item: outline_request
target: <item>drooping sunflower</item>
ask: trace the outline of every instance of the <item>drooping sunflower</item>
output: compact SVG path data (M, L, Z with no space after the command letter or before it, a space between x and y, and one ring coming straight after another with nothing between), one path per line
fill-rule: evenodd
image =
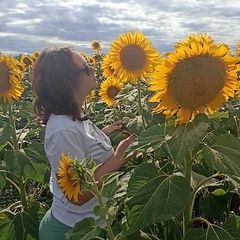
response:
M157 113L162 112L168 117L177 116L175 124L181 124L195 118L196 114L200 113L211 114L219 109L223 102L234 96L237 85L237 73L236 64L239 58L231 55L230 48L225 44L215 44L210 37L201 34L195 35L192 34L185 42L182 41L176 45L174 51L168 54L166 58L163 60L163 64L158 65L155 72L151 74L151 78L148 82L150 85L149 90L156 91L155 95L150 98L149 102L154 102L159 104L152 110Z
M104 80L101 84L100 87L99 95L102 101L106 103L107 105L111 106L114 104L114 100L117 95L123 88L124 84L120 81L116 79L112 78Z
M23 86L21 86L21 83L23 76L24 67L21 62L15 59L11 56L7 56L0 53L0 99L2 98L4 102L9 101L7 102L12 103L12 100L18 100L22 94L24 90Z
M152 66L156 64L156 60L159 56L159 52L154 48L152 47L151 43L146 36L142 33L137 31L133 33L127 32L124 36L119 34L118 40L113 40L112 44L110 45L110 49L109 53L111 65L117 75L124 81L129 81L135 82L140 79L144 79L147 73L152 70Z
M94 40L95 41L92 41L91 45L92 49L97 51L101 50L101 45L98 41Z
M73 160L68 156L63 153L62 152L61 158L59 162L60 166L58 174L58 182L64 194L69 200L74 200L72 201L77 202L79 197L79 194L82 195L81 186L81 180L77 171L74 167Z

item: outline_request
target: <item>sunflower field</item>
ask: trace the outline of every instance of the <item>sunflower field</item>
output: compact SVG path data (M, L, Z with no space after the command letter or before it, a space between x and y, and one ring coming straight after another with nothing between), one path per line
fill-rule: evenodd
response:
M100 204L94 209L94 213L106 221L106 228L99 227L93 218L87 218L77 223L67 234L67 240L107 239L114 240L148 239L161 240L240 240L240 42L236 44L236 55L226 43L217 43L207 34L190 34L188 38L177 42L172 52L160 53L142 32L127 32L111 42L108 53L102 53L100 42L94 40L91 44L92 55L79 52L96 70L96 75L99 82L99 88L92 91L86 99L84 110L99 128L118 120L124 122L124 128L110 136L114 148L130 131L138 135L125 155L130 159L119 171L104 176L102 189L98 189L93 176L97 167L92 159L86 159L81 162L64 155L60 160L60 175L75 181L74 186L70 185L63 191L74 199L78 193L84 190L92 191ZM32 106L34 98L31 87L31 73L35 62L40 53L36 51L30 55L11 56L0 53L0 235L0 239L15 240L25 240L38 239L38 229L40 221L51 205L52 197L48 187L50 168L43 146L45 129L37 125ZM68 166L69 171L61 171Z

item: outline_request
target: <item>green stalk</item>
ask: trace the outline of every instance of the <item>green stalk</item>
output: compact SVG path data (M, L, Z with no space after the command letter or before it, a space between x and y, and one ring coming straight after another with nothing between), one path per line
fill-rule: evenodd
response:
M191 192L190 198L184 210L183 215L183 238L184 238L190 226L191 219L192 215L191 207L192 207L193 196ZM185 159L185 168L184 175L185 177L188 181L191 186L191 182L192 166L192 161L188 159Z
M105 207L102 197L101 193L97 185L96 181L92 175L93 174L89 174L90 176L90 178L93 183L93 190L94 194L97 199L99 203L100 207L105 208ZM107 233L109 237L110 240L115 240L115 238L114 234L112 230L111 224L108 218L105 219L105 220L107 227Z
M12 105L9 105L9 120L12 127L12 134L13 144L14 150L19 151L18 138L17 139L16 125L15 118L13 112ZM24 178L21 176L19 176L18 179L19 183L20 195L23 208L24 211L28 210L27 209L27 204L26 193L25 189Z
M140 117L143 113L142 105L141 100L141 90L140 79L138 79L137 83L138 97L138 113Z

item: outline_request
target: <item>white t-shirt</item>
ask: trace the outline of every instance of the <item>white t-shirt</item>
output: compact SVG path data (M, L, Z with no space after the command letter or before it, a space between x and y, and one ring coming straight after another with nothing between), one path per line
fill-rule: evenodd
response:
M73 121L71 116L63 115L53 115L52 113L47 123L45 137L45 143L44 145L47 156L51 166L50 189L53 195L52 212L55 218L66 225L73 227L75 223L87 217L94 217L97 221L98 217L93 212L94 207L99 204L98 203L95 197L94 197L81 206L74 205L65 197L58 184L56 175L59 170L59 160L63 151L66 155L70 155L74 159L76 158L80 161L87 157L92 157L94 161L98 164L104 163L107 159L111 157L114 151L110 140L100 129L89 120L84 121L82 122L77 120Z

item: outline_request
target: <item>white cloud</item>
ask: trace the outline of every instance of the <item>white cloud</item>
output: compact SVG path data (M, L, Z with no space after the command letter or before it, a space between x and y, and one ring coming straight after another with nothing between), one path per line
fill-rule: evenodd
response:
M143 32L160 52L171 51L176 42L185 38L191 33L207 33L217 42L223 42L229 45L234 53L238 41L240 38L238 26L240 21L240 2L236 0L230 0L226 1L220 0L170 0L166 1L152 0L145 1L137 0L127 0L118 2L107 0L90 0L86 1L72 0L67 1L59 0L39 0L38 2L27 0L13 0L9 1L0 2L1 13L0 14L0 30L1 52L8 52L14 51L31 53L36 50L40 51L50 44L69 44L74 46L78 50L87 53L91 53L90 43L94 40L100 41L104 47L103 51L107 51L112 40L117 38L119 34L123 34L127 31L139 30Z

